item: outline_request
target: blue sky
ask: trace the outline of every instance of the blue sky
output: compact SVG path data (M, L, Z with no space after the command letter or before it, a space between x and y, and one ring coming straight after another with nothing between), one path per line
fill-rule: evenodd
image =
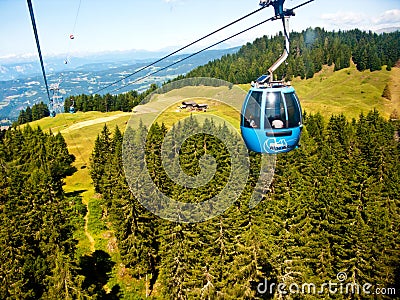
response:
M74 55L95 52L136 49L151 50L176 49L258 8L258 0L123 0L32 0L35 12L39 35L44 56L58 54L63 55L67 53ZM300 31L309 27L323 27L328 30L360 28L367 30L374 30L387 27L400 26L400 0L367 1L357 0L317 0L297 10L295 17L291 19L291 30ZM25 0L0 0L0 61L13 56L36 56L36 48L27 5ZM197 48L214 43L259 22L273 15L273 8L267 9L202 42ZM265 34L271 35L281 30L281 22L270 22L231 41L223 46L232 46L241 45ZM289 8L304 2L300 0L287 0L284 5ZM80 4L81 3L78 17L74 31L75 18ZM74 41L68 38L72 32L75 36Z

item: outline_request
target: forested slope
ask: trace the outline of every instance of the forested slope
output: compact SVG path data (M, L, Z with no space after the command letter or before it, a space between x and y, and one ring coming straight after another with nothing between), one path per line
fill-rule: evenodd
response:
M400 58L400 32L379 34L357 30L330 32L320 28L310 28L304 31L291 33L290 55L287 60L287 64L282 66L275 72L275 76L279 79L283 77L290 81L293 77L311 78L322 69L323 65L335 65L335 71L349 67L351 59L356 64L359 71L368 69L372 71L380 70L382 66L387 65L390 70ZM188 73L186 77L212 77L222 79L234 83L248 83L266 73L268 69L277 59L283 51L284 43L284 38L282 33L272 37L265 36L245 45L235 54L227 55L198 68Z
M15 123L15 126L24 124L44 118L50 116L50 112L48 106L42 102L41 103L32 105L32 109L29 105L25 110L21 110L18 119Z
M22 130L18 129L8 130L0 139L0 250L0 299L118 299L120 294L118 284L107 292L103 287L108 282L114 263L109 254L101 250L97 250L92 253L86 248L84 253L78 253L78 241L75 235L78 230L82 230L85 224L84 217L88 209L82 202L79 191L67 194L63 191L65 178L77 171L72 165L75 159L69 152L62 134L45 133L39 128L33 129L28 125Z
M320 114L306 116L301 149L279 156L273 182L268 193L260 204L253 209L248 209L248 203L256 177L259 155L251 154L251 175L241 196L230 209L220 216L202 223L190 224L168 222L149 213L132 195L125 180L121 156L123 136L117 127L113 136L106 126L99 136L92 157L92 177L97 191L102 195L101 202L116 236L122 260L133 278L145 280L154 297L183 299L190 298L245 299L274 296L257 292L260 283L291 284L313 283L318 287L329 281L337 281L336 277L339 272L345 272L350 283L370 284L374 287L397 288L400 260L399 213L400 185L399 144L395 141L393 124L385 120L375 111L349 122L342 114L326 120ZM149 172L160 190L182 201L202 201L219 192L229 176L229 157L216 138L203 134L194 135L180 149L182 168L191 176L199 172L199 158L206 153L217 158L217 175L213 179L213 189L202 188L190 189L174 184L163 169L160 155L162 142L167 130L164 126L155 124L151 127L146 150L146 160ZM192 119L180 125L183 131L191 132L194 126L201 126ZM320 297L330 296L327 287ZM338 299L344 299L349 295L339 294ZM212 129L224 132L226 127ZM131 134L141 136L140 130ZM203 126L216 126L206 122ZM311 298L319 297L314 293Z
M262 202L253 209L247 207L256 180L260 156L250 152L250 176L242 194L224 214L203 223L189 224L168 222L153 215L144 208L129 190L122 162L123 132L118 128L112 133L106 125L95 142L90 162L90 172L96 194L86 207L81 204L82 185L67 188L71 193L66 195L63 190L63 179L75 171L72 165L74 161L61 134L46 133L39 129L13 129L1 133L0 144L0 238L2 253L0 260L0 298L33 299L73 299L80 298L107 299L152 297L161 299L178 298L242 299L284 297L258 291L261 283L290 284L314 283L318 287L330 281L337 282L337 273L344 272L347 276L346 283L370 284L374 287L396 288L399 293L400 255L399 245L400 211L400 146L395 137L395 123L382 118L376 110L351 120L339 114L328 118L307 113L300 148L287 154L279 155L272 184ZM276 76L310 78L326 64L333 64L336 70L344 68L354 60L358 69L378 70L385 64L390 68L399 57L399 33L378 35L359 31L330 33L320 29L292 34L292 48L288 66L279 70ZM166 195L188 202L202 201L220 192L228 179L231 168L228 152L216 138L206 134L196 134L184 143L179 153L182 167L189 176L200 173L200 159L205 153L214 156L217 163L217 174L207 186L196 189L189 189L176 184L167 176L161 161L161 145L167 131L163 124L153 124L146 148L146 162L153 180ZM283 36L265 37L243 47L238 54L230 55L191 72L188 76L218 77L236 83L247 83L266 71L283 49ZM129 93L121 96L75 96L64 103L67 111L73 100L77 110L129 110L148 94ZM91 137L99 132L99 126L72 129L72 124L88 116L80 113L72 116L58 118L57 128L74 137L68 146L83 157L91 151ZM117 241L113 243L103 238L92 245L97 251L80 254L73 233L84 228L99 236L105 232ZM196 127L207 126L209 130L221 132L228 137L231 132L212 123L199 124L190 119L179 126L189 134ZM323 293L303 296L311 299L333 297L326 288ZM84 158L80 156L79 171L84 176L89 172ZM335 294L338 299L367 297L363 295ZM87 208L91 210L86 224L83 218ZM91 179L81 177L84 188ZM129 134L140 136L144 131L133 132L128 130ZM112 271L114 280L105 288ZM127 124L125 115L118 124ZM118 266L110 259L118 257ZM285 296L298 299L304 295ZM125 286L119 291L123 277Z
M45 133L39 129L35 130L28 126L24 131L16 130L8 130L0 142L0 217L1 221L0 234L1 253L0 260L0 299L16 299L61 298L77 297L82 294L81 285L83 278L79 273L78 263L75 258L76 241L72 238L76 227L82 224L84 209L79 202L79 198L75 199L66 197L63 190L63 179L74 171L72 164L75 158L68 153L67 146L62 136Z

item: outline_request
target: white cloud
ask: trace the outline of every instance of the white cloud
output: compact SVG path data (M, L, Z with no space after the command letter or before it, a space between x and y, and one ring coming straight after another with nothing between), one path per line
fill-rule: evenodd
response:
M341 12L326 14L322 14L320 17L324 22L328 29L343 29L345 30L357 28L363 30L370 30L377 31L383 28L396 27L400 26L400 9L394 9L383 12L383 13L377 17L371 16L362 13L350 12Z
M338 13L326 14L321 15L321 19L331 24L336 25L356 25L361 23L365 23L368 19L366 15L360 13L348 12L336 12Z
M400 9L392 9L394 10L390 10L386 11L383 13L378 17L374 19L373 18L373 23L378 25L379 24L386 24L384 25L391 24L395 24L400 22Z

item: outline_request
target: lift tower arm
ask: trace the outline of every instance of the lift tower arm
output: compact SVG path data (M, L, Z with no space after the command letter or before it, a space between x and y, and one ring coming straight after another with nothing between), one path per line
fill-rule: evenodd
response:
M290 16L295 16L293 10L284 10L283 7L285 0L260 0L260 6L266 7L271 5L274 7L276 19L281 19L283 24L285 40L285 48L282 55L280 57L268 70L269 74L268 81L271 82L273 81L273 73L287 58L289 54L290 47L289 28L289 20Z

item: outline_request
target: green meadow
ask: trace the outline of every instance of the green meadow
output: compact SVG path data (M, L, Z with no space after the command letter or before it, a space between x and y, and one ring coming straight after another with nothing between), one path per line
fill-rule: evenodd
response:
M387 119L395 108L396 104L382 97L382 94L386 84L395 80L392 76L398 70L386 71L384 67L381 71L372 72L368 71L358 72L354 64L350 68L344 69L333 73L333 67L325 67L311 79L305 80L295 79L292 83L296 90L301 100L303 110L312 113L319 112L325 117L342 113L349 118L356 118L363 112L364 114L371 110L376 109Z

